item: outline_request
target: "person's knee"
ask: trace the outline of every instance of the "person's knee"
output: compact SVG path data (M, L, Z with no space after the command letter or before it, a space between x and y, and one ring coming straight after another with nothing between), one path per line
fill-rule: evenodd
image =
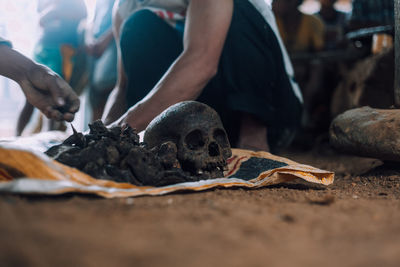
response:
M136 61L143 57L143 51L147 51L148 47L152 40L155 29L159 23L160 18L150 10L143 9L137 11L130 16L124 23L121 28L119 45L120 47L121 55L125 68L130 69L133 63L131 59L135 58Z
M149 22L155 19L158 19L158 16L151 11L146 9L142 9L133 13L123 24L121 28L120 37L120 44L121 50L128 48L132 46L132 41L134 37L139 37L146 32L146 29ZM134 38L139 39L141 38Z

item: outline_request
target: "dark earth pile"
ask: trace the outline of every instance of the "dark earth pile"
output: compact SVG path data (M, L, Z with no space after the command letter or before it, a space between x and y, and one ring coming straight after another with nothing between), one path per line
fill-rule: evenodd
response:
M50 148L45 153L59 162L78 169L98 179L110 180L118 182L125 182L137 185L161 186L183 182L194 181L200 180L200 177L194 176L182 171L176 157L177 151L175 145L169 142L164 143L156 148L148 149L144 143L140 143L138 134L133 129L128 126L124 128L118 126L108 129L101 121L97 121L89 125L90 133L85 135L76 131L61 144Z

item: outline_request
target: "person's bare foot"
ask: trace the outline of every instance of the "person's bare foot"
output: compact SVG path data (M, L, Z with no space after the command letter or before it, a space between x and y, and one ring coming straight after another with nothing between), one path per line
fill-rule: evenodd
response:
M240 127L239 138L237 146L239 148L257 151L270 151L267 139L267 127L259 120L253 115L246 113L242 113L240 120L241 120Z

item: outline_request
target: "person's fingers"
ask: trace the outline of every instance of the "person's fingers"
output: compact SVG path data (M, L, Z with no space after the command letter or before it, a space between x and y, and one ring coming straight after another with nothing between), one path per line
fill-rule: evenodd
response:
M56 120L65 120L70 121L74 119L74 113L76 113L79 108L79 98L68 84L63 79L46 67L41 65L37 65L29 74L29 80L20 84L29 102L35 106L47 117Z
M64 106L65 104L68 112L72 113L76 113L79 109L80 105L80 101L79 98L73 90L69 85L69 84L59 77L56 78L56 83L58 87L58 90L62 91L61 92L60 97L61 95L64 102Z
M68 85L69 84L60 77L54 75L53 82L48 85L51 87L49 87L51 95L52 95L53 99L57 105L62 106L66 104L68 96L73 92L72 88Z
M129 125L125 122L121 121L115 126L119 126L123 129L125 129L129 127Z
M52 119L59 121L62 121L63 119L63 115L60 111L56 110L54 110L50 113L52 114L50 115Z
M45 109L40 111L48 118L51 118L51 113L53 109L53 108L49 106Z
M66 112L68 113L64 113L63 115L63 119L66 121L71 122L74 120L74 114L72 113Z
M62 121L63 119L63 114L59 111L51 107L48 107L45 112L43 112L45 116L49 118L50 119L56 120L58 121Z
M69 96L69 100L68 102L70 106L68 111L71 113L75 113L79 110L80 106L80 101L78 97L77 97L75 93L74 93Z
M51 74L47 76L47 87L51 95L54 102L57 106L63 106L66 104L67 98L73 91L71 87L61 78L59 76Z
M65 110L62 112L65 114L62 114L63 118L67 121L72 121L74 118L74 113L76 113L79 109L80 105L80 101L78 97L72 89L65 81L58 77L57 76L56 81L58 87L61 92L60 96L64 97L62 99L64 104L61 106L65 106Z
M117 120L112 123L111 125L119 126L123 128L126 128L128 125L125 119L125 116L120 117L118 120Z

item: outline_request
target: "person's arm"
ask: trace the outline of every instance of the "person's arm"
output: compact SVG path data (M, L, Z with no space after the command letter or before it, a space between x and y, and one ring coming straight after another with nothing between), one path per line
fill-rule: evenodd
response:
M113 7L115 3L111 3L111 0L107 5L108 11L107 9L107 14L103 14L102 9L106 3L104 2L97 2L95 10L95 15L92 22L86 24L85 37L85 48L87 53L97 58L102 56L105 51L111 42L114 41L113 24L110 25L105 31L101 33L101 35L96 37L94 33L94 29L97 24L102 23L105 18L110 12L112 16L111 19L114 20L114 16Z
M106 125L107 125L115 121L121 116L122 116L126 109L126 93L127 79L123 65L119 43L120 37L120 28L123 22L123 21L118 12L119 0L114 4L113 13L113 35L115 39L117 46L117 72L118 74L116 86L111 93L108 98L107 102L105 106L103 115L102 119Z
M139 131L143 130L154 117L170 106L181 101L196 99L209 81L217 72L219 60L231 21L233 10L233 0L192 0L188 7L184 38L184 51L171 66L154 88L152 89L146 97L128 110L117 122L120 124L127 123L131 126Z
M87 41L86 45L85 46L87 53L95 57L99 57L102 55L109 45L112 40L113 42L114 38L112 28L108 30L102 35L97 39L95 39Z
M0 45L0 74L17 82L20 86L29 102L40 110L48 117L57 120L73 121L75 112L79 109L79 99L67 83L55 73L46 67L38 64L6 45Z

